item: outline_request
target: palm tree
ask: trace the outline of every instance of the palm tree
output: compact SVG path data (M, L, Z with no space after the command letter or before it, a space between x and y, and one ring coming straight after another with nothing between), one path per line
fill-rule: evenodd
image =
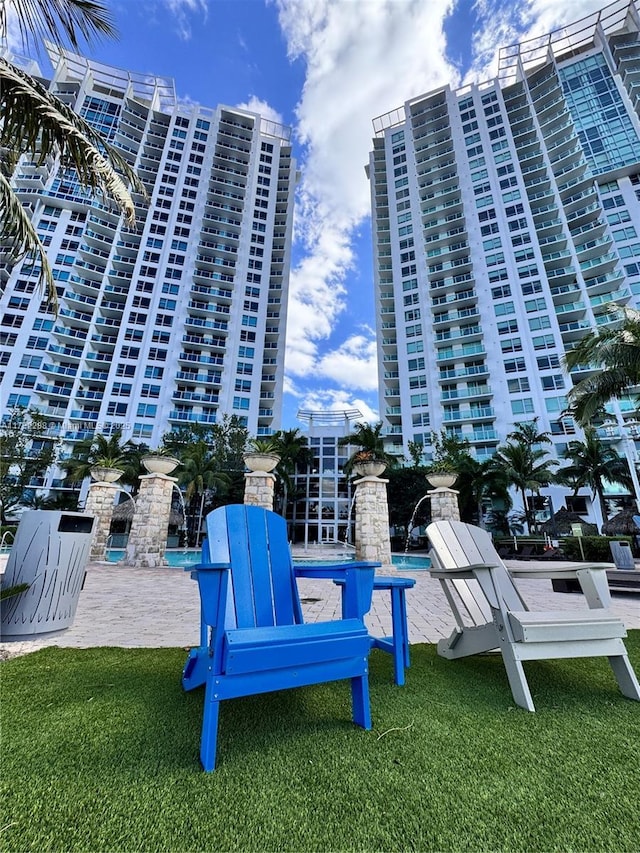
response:
M514 430L507 435L507 439L517 443L521 443L529 447L533 447L537 445L547 444L551 444L551 438L547 432L539 432L537 424L539 419L536 417L529 421L520 423L515 426Z
M569 442L563 457L571 462L557 472L558 481L573 486L575 495L581 487L588 487L592 493L592 499L598 496L603 522L609 520L604 493L604 482L616 483L633 492L633 484L627 463L612 446L609 446L600 439L595 428L586 428L583 441L576 440Z
M182 465L178 474L179 484L185 487L185 498L188 506L191 525L190 536L190 545L197 545L208 494L220 488L227 488L230 481L229 476L219 470L218 461L215 454L205 440L200 440L185 447L181 456Z
M580 424L588 425L593 417L612 399L625 393L635 386L640 385L640 311L613 303L608 310L623 317L621 324L615 329L605 329L588 333L578 343L575 348L565 354L565 364L570 371L581 365L591 365L598 370L578 383L569 391L570 411Z
M310 461L311 455L307 437L301 433L299 428L277 431L273 436L274 452L281 458L275 470L282 488L282 505L281 514L286 517L289 499L293 484L293 480L297 464L304 464Z
M512 502L509 492L509 482L508 477L503 467L496 464L493 457L479 461L467 453L465 457L461 456L458 467L458 477L455 487L459 494L458 500L460 509L461 520L484 526L483 510L486 501L491 500L492 507L496 502L507 509L511 508Z
M112 199L123 213L129 226L135 224L135 206L125 181L129 182L135 191L146 197L144 186L122 155L107 143L88 123L52 94L38 80L0 56L0 237L6 257L14 263L26 256L40 265L39 286L46 290L48 302L55 309L57 305L55 284L45 250L27 213L10 184L11 176L20 156L27 153L41 164L49 157L59 157L60 168L73 167L81 185ZM24 44L32 37L41 41L47 38L62 48L66 40L76 50L79 36L90 42L94 37L117 35L107 10L98 0L12 0ZM6 0L0 0L0 38L6 38L7 19Z
M338 438L338 447L353 446L357 448L348 459L343 469L346 477L350 476L353 467L364 452L369 459L384 462L388 468L396 468L400 462L398 456L387 452L384 446L384 439L382 435L383 422L379 422L374 426L368 423L357 423L351 434Z
M540 441L531 442L526 439L545 437L544 434L533 434L533 430L528 430L524 434L520 428L511 434L506 444L498 448L492 459L493 465L501 467L509 483L514 486L521 496L529 533L533 530L534 524L532 507L527 503L527 491L533 496L539 493L541 488L547 486L555 480L555 475L552 469L557 465L557 461L549 458L546 450L536 446ZM522 436L518 439L514 436Z

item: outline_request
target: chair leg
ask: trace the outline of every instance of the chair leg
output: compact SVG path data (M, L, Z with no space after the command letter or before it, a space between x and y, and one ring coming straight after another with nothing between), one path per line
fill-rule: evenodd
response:
M202 647L195 649L191 649L184 667L182 677L182 683L183 689L188 691L205 684L208 670L210 664L209 651L207 647Z
M405 682L405 666L409 667L409 652L406 631L407 624L406 617L406 608L402 608L405 601L404 590L397 588L391 588L392 629L394 672L394 682L401 687Z
M210 692L209 683L206 685L201 739L200 756L201 762L205 771L209 772L215 770L219 712L220 702L209 695Z
M511 646L506 643L501 649L503 659L508 679L512 692L514 700L517 705L531 712L535 712L535 708L532 698L522 663L513 653Z
M625 655L613 656L608 658L621 692L626 697L640 701L640 685L633 669L626 654Z
M372 723L370 705L368 675L351 678L352 706L352 714L354 723L367 730L372 729Z

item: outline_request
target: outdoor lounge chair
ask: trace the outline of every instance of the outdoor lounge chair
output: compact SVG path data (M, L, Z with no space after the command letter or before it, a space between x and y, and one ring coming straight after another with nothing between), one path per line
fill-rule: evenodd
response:
M362 618L371 606L374 572L380 563L358 562L322 567L322 576L345 580L344 619L304 625L295 575L304 575L304 568L294 571L288 544L285 518L257 506L232 505L217 509L206 517L207 539L203 547L202 561L192 572L199 585L202 614L200 647L191 650L184 668L182 682L186 691L205 684L205 698L200 755L204 770L215 769L219 707L222 700L341 679L351 679L353 721L367 730L371 728L368 676L368 657L372 641ZM316 569L311 576L319 577Z
M550 659L604 656L608 658L621 691L625 696L640 701L640 686L628 658L622 638L626 636L624 624L606 608L610 600L605 567L585 566L575 572L592 608L584 611L531 611L524 602L508 570L499 558L488 531L456 521L440 521L430 524L426 531L431 545L432 576L439 578L458 625L449 638L438 642L438 653L445 658L456 658L496 650L501 652L515 703L530 711L535 711L522 661Z

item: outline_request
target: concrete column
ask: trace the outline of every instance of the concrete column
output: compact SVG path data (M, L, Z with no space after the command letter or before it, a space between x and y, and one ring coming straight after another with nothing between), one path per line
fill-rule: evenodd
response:
M263 471L252 471L245 474L244 504L260 506L268 510L273 511L275 486L276 478L274 474Z
M366 476L355 481L355 537L356 559L361 560L381 562L385 567L391 565L391 557L388 504L386 487L388 480L373 476Z
M173 487L177 479L164 474L147 474L140 477L140 486L126 551L126 564L138 567L152 568L167 565L165 555L172 500Z
M458 502L459 491L444 487L440 487L427 492L431 500L431 521L452 520L460 521L460 516Z
M94 482L90 485L84 509L85 514L95 516L94 530L89 559L91 561L104 561L106 557L106 551L113 513L116 493L122 489L111 483L101 482Z

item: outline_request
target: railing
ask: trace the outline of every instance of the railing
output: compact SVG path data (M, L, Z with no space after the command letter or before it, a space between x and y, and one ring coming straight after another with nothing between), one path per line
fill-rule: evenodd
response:
M7 549L13 544L15 538L15 534L12 530L7 530L2 534L2 538L0 540L0 552L3 552Z

